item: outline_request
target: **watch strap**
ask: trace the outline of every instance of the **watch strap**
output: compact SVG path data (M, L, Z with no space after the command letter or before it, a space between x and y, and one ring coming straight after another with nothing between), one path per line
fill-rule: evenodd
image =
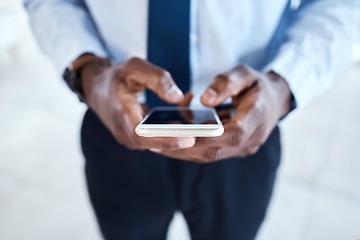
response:
M85 101L81 85L81 78L80 73L81 69L87 65L92 64L99 64L105 67L111 66L112 64L111 60L110 60L106 58L99 57L95 55L90 53L87 53L80 56L80 57L67 67L63 75L63 77L65 81L69 87L78 97L80 102L85 102Z

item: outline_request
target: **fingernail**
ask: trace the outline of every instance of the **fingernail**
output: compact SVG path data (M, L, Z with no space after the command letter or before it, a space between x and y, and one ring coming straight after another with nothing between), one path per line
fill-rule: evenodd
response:
M184 96L181 90L175 85L173 85L168 91L167 93L170 99L174 101L178 101L182 100Z
M218 95L217 94L212 88L208 88L202 96L202 99L209 104L213 104L216 100Z
M151 151L156 153L160 153L162 151L159 149L148 149Z
M185 138L187 139L183 139L180 144L180 148L184 149L187 148L193 147L195 143L195 138Z

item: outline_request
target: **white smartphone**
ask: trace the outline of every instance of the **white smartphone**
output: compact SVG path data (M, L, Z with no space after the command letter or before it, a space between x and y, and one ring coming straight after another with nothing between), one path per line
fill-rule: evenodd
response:
M138 125L135 130L136 134L143 137L190 137L188 136L197 137L215 137L223 135L224 130L223 126L215 110L211 108L199 107L156 107L150 111L148 115Z

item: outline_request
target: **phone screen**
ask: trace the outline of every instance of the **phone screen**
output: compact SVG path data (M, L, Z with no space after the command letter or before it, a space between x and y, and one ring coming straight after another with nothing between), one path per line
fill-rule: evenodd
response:
M172 110L155 110L142 124L217 124L217 122L213 111L204 109L205 110L177 109Z

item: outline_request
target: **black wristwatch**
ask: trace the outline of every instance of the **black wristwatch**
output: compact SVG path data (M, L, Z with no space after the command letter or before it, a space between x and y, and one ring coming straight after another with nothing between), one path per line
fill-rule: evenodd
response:
M85 102L85 101L81 85L81 79L80 72L83 67L89 64L95 64L93 63L99 64L103 66L111 66L112 64L111 60L110 60L106 58L99 57L93 54L89 53L84 53L86 54L83 54L68 67L66 69L63 75L63 78L69 87L78 97L80 102Z

